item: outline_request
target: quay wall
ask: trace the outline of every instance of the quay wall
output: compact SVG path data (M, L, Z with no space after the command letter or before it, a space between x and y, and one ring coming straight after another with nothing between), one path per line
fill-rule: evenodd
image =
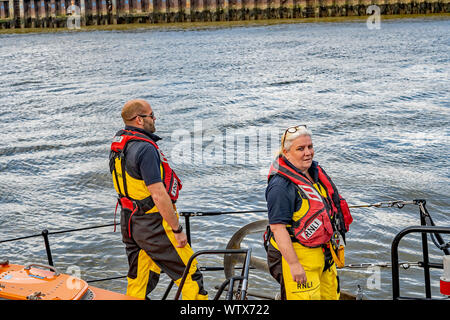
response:
M377 5L381 15L450 13L450 0L75 0L73 4L79 12L72 11L72 0L0 0L0 28L44 28L67 27L68 18L77 16L81 26L96 25L140 23L195 22L247 20L305 18L356 16L366 16L373 13L366 10L372 5Z

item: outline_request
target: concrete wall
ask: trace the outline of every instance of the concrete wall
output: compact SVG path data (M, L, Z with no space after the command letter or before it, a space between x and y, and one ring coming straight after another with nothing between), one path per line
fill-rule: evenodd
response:
M75 4L79 9L77 13L80 20L81 26L87 25L110 24L145 23L212 21L217 21L294 18L356 16L367 16L366 10L370 5L375 4L379 7L381 14L413 14L450 13L450 0L74 0ZM61 27L67 27L67 20L70 15L71 0L0 0L0 28Z

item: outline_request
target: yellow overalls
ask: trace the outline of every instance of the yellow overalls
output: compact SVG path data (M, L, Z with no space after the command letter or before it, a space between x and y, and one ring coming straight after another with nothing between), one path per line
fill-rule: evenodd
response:
M269 268L273 277L279 281L282 289L282 298L289 300L338 300L340 296L339 289L339 280L337 274L336 266L334 263L324 271L325 263L325 257L323 247L312 248L306 247L297 242L292 243L294 249L300 262L305 270L307 281L305 284L297 284L292 277L289 266L286 261L282 256L273 237L271 237L268 249L268 256ZM299 220L309 209L308 201L302 198L302 203L300 209L293 213L293 220ZM326 198L327 194L325 190L321 185L316 183L314 186L321 195Z

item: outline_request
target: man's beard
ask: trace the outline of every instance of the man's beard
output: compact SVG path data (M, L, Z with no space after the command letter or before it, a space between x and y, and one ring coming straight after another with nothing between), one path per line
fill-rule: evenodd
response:
M155 124L153 123L149 124L145 124L144 126L144 129L149 132L154 133L156 131Z

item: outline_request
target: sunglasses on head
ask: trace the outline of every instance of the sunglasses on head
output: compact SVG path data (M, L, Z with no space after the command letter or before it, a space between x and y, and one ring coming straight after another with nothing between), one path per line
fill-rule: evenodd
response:
M286 138L287 133L293 133L297 132L300 128L304 128L307 129L307 126L305 125L298 125L296 126L288 127L284 133L283 136L282 146L284 147L284 145Z

